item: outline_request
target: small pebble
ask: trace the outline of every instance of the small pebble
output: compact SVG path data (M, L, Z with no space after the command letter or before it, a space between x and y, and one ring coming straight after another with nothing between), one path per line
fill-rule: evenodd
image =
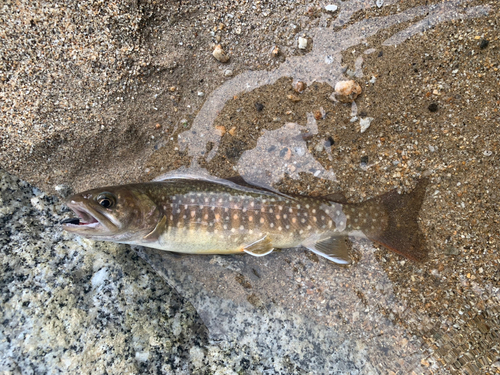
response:
M352 103L362 92L361 86L353 80L347 81L340 81L336 83L335 88L335 92L330 96L330 100L334 101L338 101L346 103Z
M226 130L225 126L215 126L216 131L218 134L218 135L222 137L226 132Z
M236 129L236 127L232 127L228 132L231 136L234 136Z
M363 133L369 128L371 123L374 119L370 117L368 117L360 119L360 132Z
M485 39L482 39L479 46L481 48L479 49L484 49L489 45L489 41Z
M224 71L224 76L229 77L231 77L233 75L233 71L228 69Z
M376 0L376 5L379 9L380 8L383 6L384 2L384 0Z
M158 122L155 126L155 129L160 129L161 127L161 126Z
M307 86L305 82L299 81L294 83L293 82L293 87L294 91L298 92L299 93L303 92L306 88Z
M432 103L428 106L428 110L431 112L436 112L438 111L438 107L437 103Z
M229 61L229 58L222 48L221 45L217 45L214 50L213 53L214 58L223 63Z
M256 110L259 112L260 112L264 109L264 105L262 103L256 102L255 105Z
M292 94L288 94L290 95L287 95L287 98L293 102L297 102L302 101L300 100L302 99L297 96Z
M200 97L203 97L204 95L204 93L203 92L199 92L196 94Z
M325 5L325 10L330 12L334 12L337 11L338 7L339 6L331 4L326 6Z
M280 52L280 50L278 46L275 46L272 51L272 53L271 53L274 58L275 56L275 58L279 56Z
M308 44L307 38L301 37L299 37L298 42L298 48L301 49L305 49L307 48L307 44Z

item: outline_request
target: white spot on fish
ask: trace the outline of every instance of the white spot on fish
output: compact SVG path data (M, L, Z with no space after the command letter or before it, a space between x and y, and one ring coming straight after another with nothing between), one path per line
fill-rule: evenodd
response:
M273 228L274 226L274 224L272 223L270 223L270 227Z
M311 207L309 206L311 205L307 204L305 205L306 209L309 209Z
M260 223L264 223L264 218L260 218Z

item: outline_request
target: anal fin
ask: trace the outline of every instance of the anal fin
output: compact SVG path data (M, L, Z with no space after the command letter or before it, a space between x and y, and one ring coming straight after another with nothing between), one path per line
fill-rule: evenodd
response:
M264 256L272 252L273 250L272 242L269 237L267 235L262 238L244 247L243 251L251 255L261 257L259 256Z
M314 236L306 240L302 245L316 254L334 262L338 264L349 264L351 261L348 252L348 246L347 244L348 236L328 235L323 235L319 238Z

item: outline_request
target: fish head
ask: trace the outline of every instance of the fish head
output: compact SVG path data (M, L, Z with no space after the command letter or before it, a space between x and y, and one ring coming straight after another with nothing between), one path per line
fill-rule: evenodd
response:
M127 243L135 243L153 230L162 217L159 209L144 189L137 185L123 185L89 190L69 197L65 203L78 217L62 221L63 229L90 239Z

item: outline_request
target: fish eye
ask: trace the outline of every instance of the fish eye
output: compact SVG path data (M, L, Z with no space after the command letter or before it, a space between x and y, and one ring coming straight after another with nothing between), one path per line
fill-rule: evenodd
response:
M115 198L112 194L108 193L102 193L97 197L96 201L97 199L98 204L105 208L112 208L115 204L116 203Z

